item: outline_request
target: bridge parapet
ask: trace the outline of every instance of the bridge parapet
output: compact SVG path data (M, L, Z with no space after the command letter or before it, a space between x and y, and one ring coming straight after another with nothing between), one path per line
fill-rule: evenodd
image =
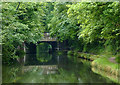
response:
M56 41L56 37L50 37L50 33L44 33L44 35L40 41Z

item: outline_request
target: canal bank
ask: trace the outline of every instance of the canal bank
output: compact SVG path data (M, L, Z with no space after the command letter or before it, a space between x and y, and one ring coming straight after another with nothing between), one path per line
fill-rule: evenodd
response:
M115 61L115 57L111 56L112 57L105 57L105 55L100 56L102 55L97 55L86 53L79 52L73 51L68 51L68 53L67 53L70 57L74 56L75 58L76 56L79 61L81 58L87 60L91 61L91 63L92 71L105 77L107 77L113 81L120 84L120 69L119 71L120 67L120 63L118 63Z

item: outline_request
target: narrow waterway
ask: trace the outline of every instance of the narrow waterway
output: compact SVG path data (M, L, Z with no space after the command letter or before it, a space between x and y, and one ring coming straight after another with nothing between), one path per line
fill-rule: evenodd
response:
M20 65L19 63L15 65L9 66L3 66L3 83L96 83L96 84L97 85L97 83L110 83L114 83L114 82L110 80L106 77L102 77L101 75L94 73L91 69L91 67L90 62L82 59L79 59L79 60L73 57L71 59L69 56L68 57L66 52L55 52L51 53L47 52L42 52L38 54L27 54L24 59L24 60Z

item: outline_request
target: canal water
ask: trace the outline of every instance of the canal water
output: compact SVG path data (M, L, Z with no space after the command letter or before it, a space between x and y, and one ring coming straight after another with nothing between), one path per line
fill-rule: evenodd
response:
M81 59L76 59L74 56L72 57L67 56L67 54L66 52L62 52L56 51L52 53L46 52L42 52L38 54L26 54L26 55L23 62L21 64L19 63L15 64L17 65L7 66L3 66L3 79L3 83L96 83L96 85L98 85L98 83L114 83L114 82L107 78L93 72L91 69L90 61L85 60Z

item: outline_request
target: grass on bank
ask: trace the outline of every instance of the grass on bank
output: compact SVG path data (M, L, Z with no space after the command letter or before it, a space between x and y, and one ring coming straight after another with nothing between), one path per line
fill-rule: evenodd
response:
M120 67L120 65L118 63L114 63L109 61L108 57L103 57L99 58L93 61L92 64L93 66L95 63L102 66L102 68L109 67L111 67L112 70L116 70L117 68L117 71Z
M91 59L89 60L94 60L100 57L101 56L97 55L86 53L73 51L68 51L68 53L66 54L80 58Z
M103 58L99 58L93 61L92 62L91 64L93 68L97 68L95 69L102 71L100 72L103 72L98 74L104 75L105 75L111 79L117 82L118 79L120 79L120 64L111 62L109 60L107 57L101 57ZM103 73L104 73L105 74L103 74ZM120 82L119 81L119 83L120 83Z

